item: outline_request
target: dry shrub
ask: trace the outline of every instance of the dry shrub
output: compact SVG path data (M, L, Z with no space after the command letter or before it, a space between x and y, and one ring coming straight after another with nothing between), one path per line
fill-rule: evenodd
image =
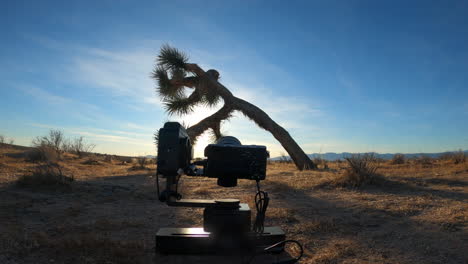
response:
M148 162L148 158L144 157L140 157L135 159L136 163L130 168L133 170L140 170L147 169L146 165Z
M467 162L466 161L466 156L465 152L460 149L460 150L453 152L448 152L441 156L441 159L451 161L455 164L459 164Z
M325 170L329 169L328 163L327 160L324 159L320 157L318 157L313 159L313 163L317 166L317 168Z
M0 135L0 148L2 147L6 147L6 144L12 145L14 144L14 140L15 139L11 138L7 141L7 138L2 135Z
M373 154L365 153L367 154L357 154L347 158L346 159L348 166L349 166L341 177L337 179L332 183L339 186L358 187L365 185L377 185L381 184L383 180L382 176L376 173L379 166L378 161Z
M285 155L284 152L281 152L280 155L282 156L280 156L278 161L281 163L292 163L292 162L291 158Z
M420 164L424 166L428 166L433 165L434 159L426 155L422 155L418 157L414 160L416 164Z
M93 156L90 157L81 164L88 165L98 165L102 164L98 161L97 157Z
M58 130L51 129L49 132L49 135L45 136L37 137L32 141L33 148L34 147L38 149L45 149L43 148L51 149L56 152L56 156L60 159L63 152L63 145L65 141L64 135L62 131Z
M140 167L140 168L144 168L146 167L147 159L146 157L141 157L137 159L137 162Z
M401 154L395 154L390 162L390 164L396 165L399 164L405 164L406 160L406 159L405 155Z
M115 158L111 155L105 155L104 161L110 163L112 163L114 159Z
M453 160L455 164L465 163L466 161L466 156L465 152L462 151L462 150L458 150L460 151L454 152L454 155Z
M45 144L41 145L39 145L33 148L26 152L26 156L28 161L33 162L37 162L56 163L60 158L60 157L57 151L52 147Z
M63 145L63 150L78 155L79 158L83 158L84 156L88 154L94 149L96 145L85 142L83 137L79 137L72 140L68 140L64 141Z
M47 164L40 165L35 168L35 170L28 174L21 176L16 182L18 186L25 187L50 187L69 186L72 181L74 181L74 177L65 176L62 171L62 169L59 164L53 163L45 163Z

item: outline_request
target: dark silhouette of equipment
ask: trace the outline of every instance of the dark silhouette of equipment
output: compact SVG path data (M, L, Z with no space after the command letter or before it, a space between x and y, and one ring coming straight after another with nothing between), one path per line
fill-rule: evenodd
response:
M204 153L207 158L200 161L192 162L192 145L184 127L176 122L168 122L159 130L158 139L157 176L157 185L159 200L166 203L170 206L197 207L205 208L203 215L203 227L193 228L160 228L156 235L156 248L159 252L173 254L242 254L254 256L261 253L279 253L283 251L285 243L294 241L285 240L285 234L280 227L263 227L266 211L269 201L268 194L260 189L260 181L265 179L268 154L266 146L244 145L235 137L221 137L215 144L211 144L206 147ZM178 191L179 180L183 175L216 178L219 186L226 187L232 187L237 186L237 179L247 179L256 181L257 191L255 201L257 212L253 225L251 225L251 211L248 205L236 199L205 200L201 199L182 199L182 195ZM159 187L159 176L166 179L165 189L160 192ZM286 263L293 263L301 257L290 260Z

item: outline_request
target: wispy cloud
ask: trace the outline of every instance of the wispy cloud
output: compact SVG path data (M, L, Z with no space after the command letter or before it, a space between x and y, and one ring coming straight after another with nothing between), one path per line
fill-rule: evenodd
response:
M81 48L79 56L73 58L69 71L74 77L76 81L106 90L114 96L128 96L136 100L140 103L155 105L161 105L157 99L154 90L154 83L150 76L151 71L154 66L154 51L150 50L116 51L111 51L92 48Z
M305 125L310 116L323 118L326 114L319 104L310 100L276 93L270 85L276 84L269 82L269 75L281 76L280 81L294 85L295 81L288 72L276 65L266 62L252 50L246 50L234 56L229 51L206 51L194 48L186 51L191 55L193 50L193 61L202 65L205 69L214 68L218 69L222 75L221 82L237 96L255 104L266 112L277 122L289 130L299 130L309 129L318 131L313 125ZM68 46L70 63L67 71L70 81L99 89L109 96L113 100L120 98L132 98L125 101L125 106L133 111L144 109L143 105L157 107L163 113L162 105L154 90L154 83L149 74L154 66L154 57L158 50L147 48L148 44L143 44L137 49L130 48L114 49L102 49L73 45ZM246 134L251 134L252 142L262 142L270 146L278 151L282 149L279 143L270 135L269 140L265 141L265 133L256 132L254 124L239 114L237 119L226 125L227 129ZM209 109L201 105L195 109L193 114L182 117L173 116L166 119L181 121L191 125L212 114L217 109ZM41 40L43 44L56 49L63 49L67 44ZM236 65L229 67L241 54L245 61L254 61L253 65ZM143 129L143 125L133 122L127 122L126 127L133 129ZM117 140L122 138L116 137L101 137L100 140ZM253 74L252 72L257 66L263 68L260 73ZM95 132L94 136L101 135Z
M15 84L14 86L21 91L31 96L48 104L66 104L70 102L72 101L68 98L61 96L53 94L45 90L38 87L26 84Z
M124 97L130 98L132 102L119 103L133 110L142 110L141 105L149 104L155 106L160 106L160 102L157 99L154 90L154 81L149 77L155 62L154 59L158 47L162 44L158 41L150 40L139 43L138 48L126 48L103 49L72 43L62 42L42 36L34 35L25 35L24 37L35 42L45 48L52 50L56 53L59 53L64 60L64 69L55 69L58 72L56 78L61 82L67 82L74 85L79 84L88 87L97 88L113 97L120 98Z
M102 114L102 109L96 105L84 102L78 101L74 99L67 97L55 94L46 90L33 85L20 83L12 85L12 86L24 93L30 96L45 107L57 107L61 112L66 113L76 118L83 120L95 122L99 120L111 120L111 118Z
M125 125L127 128L141 130L148 130L149 128L145 126L139 125L130 122Z

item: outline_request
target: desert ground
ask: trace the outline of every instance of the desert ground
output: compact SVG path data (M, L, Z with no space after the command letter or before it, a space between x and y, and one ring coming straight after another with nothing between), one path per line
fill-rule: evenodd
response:
M265 222L266 226L279 225L286 233L288 238L301 241L306 251L300 263L468 263L468 162L455 164L450 160L433 160L429 162L406 161L403 165L382 161L378 165L379 181L357 187L335 184L347 173L347 162L331 162L315 171L297 171L292 163L271 162L268 166L267 179L261 183L262 189L267 190L271 199ZM3 144L0 149L0 263L231 263L241 263L246 260L241 257L189 256L160 255L155 253L155 233L160 227L173 226L185 227L201 225L202 209L168 207L157 200L154 163L140 168L136 164L105 156L86 156L81 158L72 154L66 154L57 162L63 174L74 179L57 184L40 184L24 176L41 169L44 164L27 160L29 149ZM181 191L185 198L236 198L248 203L254 212L255 183L242 179L236 188L219 188L213 179L182 177ZM253 259L250 263L268 263L279 260L285 256L265 256ZM291 249L290 255L298 253Z

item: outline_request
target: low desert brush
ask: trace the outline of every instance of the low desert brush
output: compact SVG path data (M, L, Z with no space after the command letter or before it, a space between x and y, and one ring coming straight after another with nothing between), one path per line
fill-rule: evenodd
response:
M56 163L47 163L42 165L37 166L33 171L20 177L17 181L17 185L23 187L51 187L68 186L75 178L64 175L61 167Z
M89 158L85 160L82 164L87 165L99 165L101 164L97 158L96 156L90 156Z
M416 164L420 164L424 166L428 166L433 165L434 161L434 159L426 155L421 155L414 160Z
M135 164L130 168L133 170L142 170L147 169L146 165L148 162L149 161L148 158L144 157L140 157L136 159L136 164Z
M319 168L326 170L329 169L328 163L327 160L324 159L320 157L318 157L313 159L313 163Z
M379 166L379 164L377 160L373 154L357 154L350 157L344 159L347 161L348 169L347 167L343 175L334 181L334 184L340 186L359 187L364 185L373 184L380 184L384 178L376 172Z
M395 154L390 162L390 163L394 165L401 164L405 164L406 160L405 155L401 154Z
M31 162L40 162L53 163L57 162L60 158L60 157L55 149L47 145L43 144L44 145L38 145L35 147L31 149L26 152L26 158Z
M466 161L466 155L464 151L460 150L452 153L452 159L455 165L456 164L465 163Z

